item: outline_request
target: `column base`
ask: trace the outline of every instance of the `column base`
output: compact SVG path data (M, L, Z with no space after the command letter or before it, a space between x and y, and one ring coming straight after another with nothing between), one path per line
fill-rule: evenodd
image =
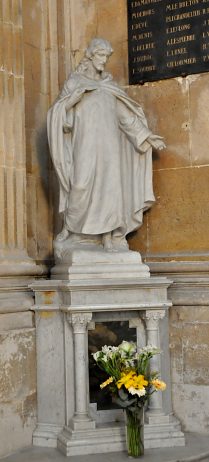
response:
M158 421L151 423L145 425L144 433L145 441L145 448L149 449L160 448L172 447L181 446L185 446L185 438L184 434L181 430L180 422L173 416L168 416L164 415L162 418L169 418L169 422L164 422L159 416Z
M165 424L169 423L171 418L170 415L167 415L162 412L158 412L154 413L150 412L146 412L148 413L145 413L145 422L149 425Z
M72 418L69 423L69 427L74 431L95 429L96 424L94 420L90 419L91 418L84 420L77 420L73 418Z
M57 442L57 446L60 451L67 456L85 455L90 454L103 453L124 451L126 449L125 436L125 427L118 424L114 424L110 425L107 424L106 426L98 427L93 430L75 431L68 427L65 427L59 436Z

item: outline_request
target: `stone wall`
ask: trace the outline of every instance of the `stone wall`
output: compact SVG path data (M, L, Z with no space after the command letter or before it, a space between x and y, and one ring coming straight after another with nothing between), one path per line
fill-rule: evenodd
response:
M43 268L39 267L27 254L26 182L25 118L25 100L24 75L22 6L20 0L14 0L10 2L3 0L0 7L1 43L2 50L0 70L1 105L0 140L0 271L0 401L0 435L0 456L11 452L20 447L31 444L32 432L35 426L36 408L36 375L35 352L35 333L31 308L33 304L33 297L28 285L35 277L43 273Z
M177 306L172 308L171 312L170 327L170 342L172 366L173 399L174 411L181 421L183 428L190 431L207 433L209 429L209 405L208 396L209 380L208 359L209 339L208 335L209 327L209 313L208 306Z
M149 264L153 274L165 275L175 282L169 294L174 306L170 312L170 332L172 367L173 399L174 410L182 422L185 430L208 432L207 411L207 404L209 396L209 381L206 368L207 332L209 316L209 295L208 291L209 275L208 211L209 182L208 137L209 115L208 107L209 77L208 73L147 83L142 86L128 86L127 19L126 0L109 0L105 2L99 0L71 2L71 58L73 68L79 61L88 41L94 36L100 36L110 40L115 51L108 64L108 69L119 83L125 87L128 93L142 105L150 127L154 132L164 136L167 146L165 151L153 153L153 176L156 205L145 214L143 227L128 238L130 247L141 252L144 258Z
M6 373L0 380L0 395L2 418L0 422L0 433L6 436L1 439L0 456L30 443L35 420L35 334L32 315L33 297L28 286L35 277L45 277L52 262L52 239L60 227L60 222L52 216L57 207L57 183L48 154L46 134L46 111L56 96L70 70L78 63L89 40L96 35L110 40L115 51L108 65L108 70L133 98L142 104L150 126L153 131L164 136L167 144L167 151L153 154L154 180L156 204L145 216L143 227L129 238L131 248L140 251L154 274L166 275L175 281L169 293L174 305L170 314L170 338L172 361L173 402L176 413L183 423L185 430L208 431L207 406L209 395L209 381L206 361L209 296L208 287L209 270L208 217L209 172L207 131L209 115L208 110L209 73L149 83L139 86L128 87L127 26L126 0L15 0L1 0L0 17L3 56L0 68L0 91L3 110L0 114L0 313L1 332L0 367Z

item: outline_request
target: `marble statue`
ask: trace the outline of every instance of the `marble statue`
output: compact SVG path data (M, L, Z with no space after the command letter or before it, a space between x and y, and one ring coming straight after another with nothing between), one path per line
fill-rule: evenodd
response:
M104 69L107 62L113 51L109 42L99 38L94 38L91 42L76 70L70 74L64 84L63 89L48 113L48 137L51 156L58 177L60 189L60 202L59 211L63 212L64 222L63 228L55 240L55 252L60 257L75 245L90 244L102 246L107 251L119 251L128 249L126 238L127 234L139 228L142 224L143 214L154 202L154 197L152 183L152 148L161 149L165 147L162 137L152 133L148 127L146 119L142 109L139 104L132 100Z

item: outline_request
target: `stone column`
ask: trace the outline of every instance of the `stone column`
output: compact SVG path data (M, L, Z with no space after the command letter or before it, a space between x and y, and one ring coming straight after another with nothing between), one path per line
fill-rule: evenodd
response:
M3 60L0 75L0 101L2 110L0 116L0 214L1 218L0 235L0 277L13 277L26 276L41 274L43 270L38 267L33 260L28 257L27 249L26 203L26 164L25 141L25 112L24 79L23 40L22 7L22 0L10 2L3 0L1 10L2 15L1 19L2 27Z
M159 328L159 321L164 318L165 314L165 310L146 310L142 317L145 320L146 328L147 344L154 346L160 349ZM168 416L165 416L163 411L162 400L162 393L163 392L159 391L152 394L149 401L148 410L146 414L146 420L150 423L155 423L159 422L159 418L160 416L160 421L164 420L168 421ZM158 371L161 377L161 359L159 355L155 355L150 362L150 372Z
M23 447L30 445L36 419L36 386L35 355L35 332L33 318L33 314L30 310L34 302L32 294L27 287L34 275L42 274L43 269L27 256L26 191L26 161L25 138L25 109L24 80L22 0L0 0L0 44L1 51L0 76L0 323L1 327L0 340L1 347L0 356L0 370L7 371L6 380L2 381L0 388L1 411L4 416L0 423L1 444L0 449L0 457Z
M74 430L86 429L91 428L95 428L95 423L89 416L89 384L88 361L88 341L87 343L88 335L88 325L92 318L92 313L74 313L67 316L68 321L71 323L73 331L74 343L74 361L75 381L74 385L75 405L75 412L71 422L70 421L70 426L72 425Z

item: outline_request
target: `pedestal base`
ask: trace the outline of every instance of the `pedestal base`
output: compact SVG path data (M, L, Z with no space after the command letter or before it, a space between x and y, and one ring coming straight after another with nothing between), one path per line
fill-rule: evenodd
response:
M57 439L63 428L62 426L55 425L47 423L45 424L41 423L43 424L38 424L33 434L33 444L34 446L56 448L57 446Z
M88 367L87 353L88 337L88 329L94 328L95 323L114 321L128 321L131 327L135 327L138 347L142 346L142 339L146 336L148 344L153 344L164 351L162 363L157 368L168 386L161 402L152 402L152 408L162 413L156 416L152 409L145 430L145 448L184 446L184 436L176 419L172 417L171 392L169 374L168 321L167 312L171 303L167 297L167 289L171 282L165 278L150 277L149 268L141 262L140 253L128 251L112 253L97 250L93 251L74 249L70 257L70 261L57 264L52 271L53 280L35 282L32 287L36 294L36 304L33 308L36 313L37 339L38 414L38 426L34 434L34 444L54 447L57 439L57 447L67 456L121 451L126 450L125 428L124 421L117 421L109 415L111 421L104 420L102 410L101 419L89 412ZM90 420L85 420L84 425L75 418L80 414L90 415ZM59 423L64 424L60 430Z
M101 453L113 452L122 451L126 449L125 435L125 427L118 424L107 424L100 427L95 428L95 430L83 431L74 431L68 427L65 427L61 433L58 438L57 445L58 449L67 456L83 455Z
M169 422L160 421L160 417L157 423L149 424L145 424L145 435L144 433L145 441L145 448L149 449L170 447L181 446L185 446L185 439L184 434L181 430L180 422L173 416L162 416L169 418Z
M126 450L126 446L125 425L121 423L113 423L97 426L95 430L81 431L74 431L68 427L65 427L58 438L57 447L67 456L83 455L101 453L124 451ZM184 435L181 431L179 422L174 417L169 424L149 425L145 424L144 431L144 444L146 449L181 446L185 446L185 440Z
M142 263L140 253L132 251L112 252L107 252L103 250L99 250L77 249L73 249L67 262L63 261L55 265L51 271L51 278L71 281L92 280L96 278L105 279L116 279L123 277L127 279L132 278L136 278L150 277L149 267Z

